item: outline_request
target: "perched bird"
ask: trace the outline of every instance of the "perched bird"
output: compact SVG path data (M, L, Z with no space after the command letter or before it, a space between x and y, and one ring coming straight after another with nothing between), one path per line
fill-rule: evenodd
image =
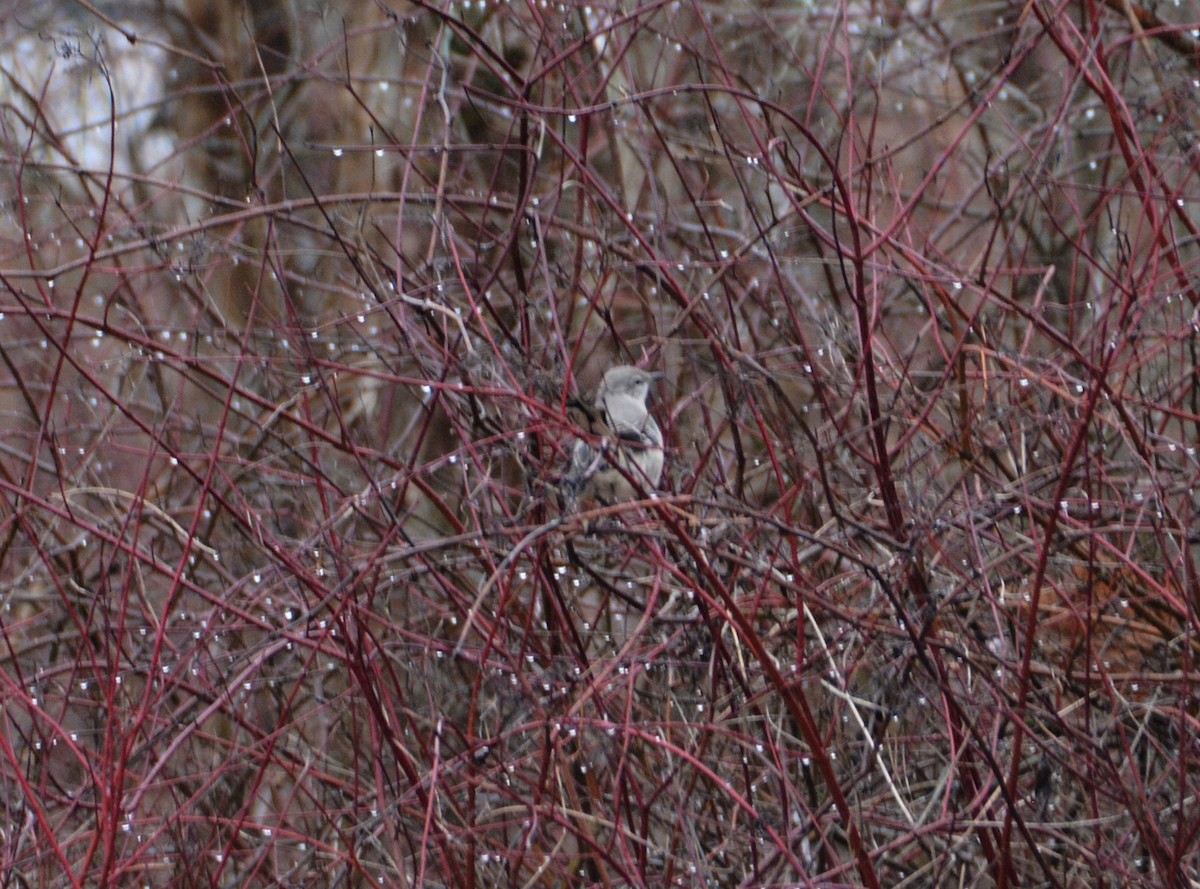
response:
M606 372L598 389L591 409L577 404L584 418L580 425L600 441L577 440L573 447L571 465L564 482L569 498L588 494L605 503L634 499L643 491L652 491L660 480L664 462L663 437L660 427L648 410L646 401L651 383L661 375L627 365L613 366Z

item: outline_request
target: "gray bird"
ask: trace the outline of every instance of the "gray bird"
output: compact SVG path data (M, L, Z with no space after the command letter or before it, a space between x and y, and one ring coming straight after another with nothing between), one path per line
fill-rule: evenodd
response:
M578 439L573 446L571 466L563 482L571 499L588 494L605 503L634 499L644 491L652 491L660 480L664 463L663 436L660 428L645 404L651 383L661 375L626 365L611 367L605 374L595 396L592 409L582 408L585 418L581 425L600 439L598 443Z

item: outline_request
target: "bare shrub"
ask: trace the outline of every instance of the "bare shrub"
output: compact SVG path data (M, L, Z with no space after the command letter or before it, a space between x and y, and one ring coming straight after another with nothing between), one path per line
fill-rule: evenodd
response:
M1178 6L796 3L147 2L4 4L0 264L0 696L0 882L7 886L1182 885L1196 872L1197 528L1197 27ZM569 504L559 487L579 425L572 408L615 362L664 372L650 404L668 443L661 489L632 502Z

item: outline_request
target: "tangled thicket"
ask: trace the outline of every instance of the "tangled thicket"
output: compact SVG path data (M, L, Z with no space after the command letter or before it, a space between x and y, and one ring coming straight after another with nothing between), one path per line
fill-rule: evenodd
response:
M793 3L663 0L641 3L168 0L0 9L0 644L0 886L1182 886L1198 869L1198 554L1200 39L1185 4L1084 0ZM635 503L570 505L559 487L577 425L569 408L614 360L664 372L652 402L669 449L661 490Z

